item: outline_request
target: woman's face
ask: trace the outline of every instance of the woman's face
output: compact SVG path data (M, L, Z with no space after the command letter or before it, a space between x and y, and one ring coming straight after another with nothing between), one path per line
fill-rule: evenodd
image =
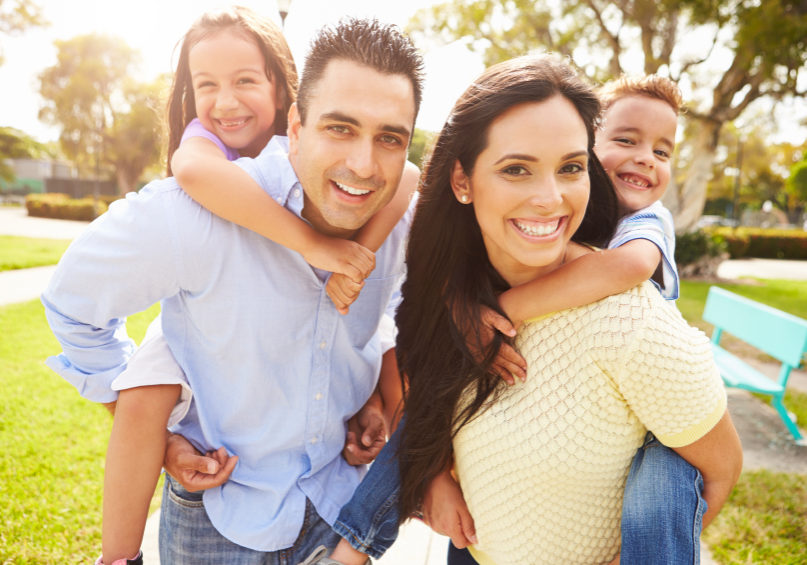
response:
M478 156L470 179L456 164L451 184L460 203L464 193L472 204L491 263L510 285L519 285L553 270L562 264L568 243L583 219L589 196L588 155L588 137L584 123L572 103L558 94L544 101L520 104L509 109L492 122L488 132L488 145Z

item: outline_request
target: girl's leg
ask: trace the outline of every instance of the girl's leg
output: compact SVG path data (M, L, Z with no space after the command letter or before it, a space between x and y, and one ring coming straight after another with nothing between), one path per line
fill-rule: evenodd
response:
M638 451L631 466L625 489L621 528L622 534L621 565L640 564L644 565L663 564L667 565L686 564L700 564L700 535L702 527L702 517L706 509L706 503L702 497L703 482L700 472L672 450L661 444L652 434L648 433L645 443Z
M116 407L106 460L103 506L102 543L103 562L109 564L118 559L131 559L139 553L148 512L148 507L155 490L164 459L166 438L166 426L170 414L179 397L181 387L177 385L156 385L127 389L120 392Z
M346 563L353 563L360 556L380 558L398 537L398 501L400 486L400 477L397 456L399 437L404 425L403 418L395 432L373 463L351 499L342 509L333 528L346 542L340 542L331 558Z

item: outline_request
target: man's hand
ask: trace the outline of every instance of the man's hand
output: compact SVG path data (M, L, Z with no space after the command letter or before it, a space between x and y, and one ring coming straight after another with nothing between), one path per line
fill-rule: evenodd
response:
M187 490L193 492L219 486L228 480L238 460L238 456L229 456L223 447L203 455L183 436L176 434L168 434L164 464L165 470Z
M445 470L434 478L428 488L424 497L422 508L423 521L437 533L450 537L454 546L460 549L478 543L475 533L474 521L469 512L459 485L451 475L450 470Z
M376 400L374 395L348 422L348 429L345 446L342 453L346 461L352 465L368 464L373 461L386 443L387 433L387 426L381 404Z

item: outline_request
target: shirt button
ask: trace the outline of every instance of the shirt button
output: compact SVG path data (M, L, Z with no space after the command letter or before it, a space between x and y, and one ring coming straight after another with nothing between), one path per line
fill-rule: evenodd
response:
M295 198L299 198L301 193L300 194L300 189L296 189L293 191L293 195Z
M320 349L324 349L328 346L327 345L326 341L323 341L319 343L319 347Z
M315 437L314 437L309 440L311 444L316 444L318 441L319 440Z
M315 400L321 400L323 396L321 393L317 393L315 396Z
M283 203L283 198L281 197L279 197L276 199L278 203L282 205Z

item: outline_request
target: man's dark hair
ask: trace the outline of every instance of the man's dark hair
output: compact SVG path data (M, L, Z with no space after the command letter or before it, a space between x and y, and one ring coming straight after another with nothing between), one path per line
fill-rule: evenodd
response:
M422 96L423 62L421 55L408 38L395 25L382 23L373 19L344 18L334 26L326 26L320 31L312 42L306 59L298 90L297 101L301 122L305 123L308 104L317 83L321 78L329 62L337 59L350 61L367 66L383 74L404 74L411 82L413 88L416 117L420 106Z

